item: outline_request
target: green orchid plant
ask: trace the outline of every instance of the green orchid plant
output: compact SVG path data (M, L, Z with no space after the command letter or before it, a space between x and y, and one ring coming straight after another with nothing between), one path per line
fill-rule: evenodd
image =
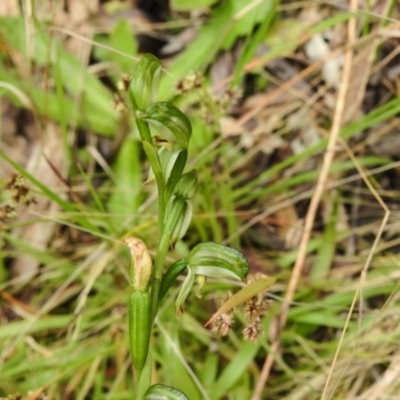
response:
M191 123L187 116L171 103L155 101L162 65L159 59L150 54L145 54L135 69L128 88L130 101L144 150L151 166L148 181L155 179L158 191L158 246L154 261L150 257L145 245L140 239L131 237L124 239L132 254L132 262L130 270L130 281L132 292L129 304L129 332L130 350L138 381L136 400L169 399L187 399L186 395L176 389L159 384L151 385L151 360L149 349L152 328L160 302L179 275L186 271L187 275L176 301L175 306L177 315L183 313L183 305L195 282L199 283L198 295L208 277L245 280L248 273L248 263L243 254L236 250L219 244L209 242L197 244L187 256L178 260L164 273L165 262L168 250L184 237L192 217L191 199L197 194L198 179L196 170L185 171L188 154L188 147L192 132Z

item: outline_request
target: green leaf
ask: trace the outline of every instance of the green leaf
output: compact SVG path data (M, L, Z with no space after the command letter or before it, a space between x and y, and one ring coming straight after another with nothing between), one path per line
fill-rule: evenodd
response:
M125 19L121 19L117 21L117 22L113 30L110 35L110 46L114 49L127 54L131 56L137 54L138 48L138 44L134 35L130 23ZM118 65L119 65L123 72L127 73L131 73L134 61L130 58L124 56L120 54L111 52L109 57L115 60Z
M167 183L176 164L176 162L181 152L177 150L173 151L170 151L164 147L163 147L158 151L162 153L162 155L160 158L161 164L163 169L163 173L165 178L165 182Z
M277 1L273 0L274 1L264 2L264 7L267 7L266 13L266 17L262 20L260 25L254 35L248 34L246 35L246 39L240 56L236 64L234 74L234 78L231 84L231 87L238 85L244 73L245 69L245 65L250 62L260 44L264 39L271 25L276 13L276 6ZM253 17L255 21L257 18L257 14L256 13Z
M327 313L325 309L322 311L313 311L295 318L291 318L291 320L297 323L300 323L314 325L319 327L323 326L341 329L345 326L345 318L342 316L332 315L331 313ZM350 329L357 324L353 321L350 321Z
M200 28L195 40L192 41L181 54L177 56L171 64L168 69L172 76L176 79L180 79L194 71L205 70L209 64L215 57L219 50L224 49L229 49L234 43L237 38L251 33L255 24L264 20L270 7L267 5L271 2L266 1L262 2L248 12L249 4L249 0L226 0L213 10L210 22L204 25ZM161 81L160 88L159 99L165 100L171 97L174 86L169 76L165 75Z
M186 267L186 258L181 258L173 263L163 277L160 287L159 292L159 301L161 301L165 295L172 284L176 279L183 271Z
M210 391L212 393L211 400L217 400L226 395L230 388L232 388L238 380L242 377L249 365L253 360L257 353L259 349L259 345L251 342L245 342L241 344L241 345L239 350L232 359L221 375L216 383Z
M224 36L225 30L232 19L233 15L231 6L232 0L230 0L222 6L217 8L213 14L209 23L204 25L200 28L195 40L192 41L181 54L177 56L168 68L169 72L177 79L180 79L194 71L205 69L213 58L214 54L218 51L221 40ZM159 99L167 99L171 97L174 89L174 83L168 75L164 75L160 83L160 88Z
M136 397L138 399L143 399L146 391L150 386L151 385L152 367L153 366L151 354L149 351L146 362L139 379L138 381Z
M180 153L179 151L170 151L164 147L160 147L157 151L158 156L165 181L168 181L171 174L178 158ZM145 184L151 183L154 179L154 173L151 167L147 180L146 180ZM169 199L171 196L166 195L166 199Z
M70 323L71 317L70 315L56 315L52 316L43 316L34 324L30 321L25 319L20 321L11 322L7 324L0 326L0 340L8 339L12 339L16 337L21 331L25 331L27 334L34 333L51 330L58 330L63 329Z
M113 218L117 224L122 223L130 215L136 212L143 198L142 189L142 182L139 149L139 143L135 140L125 140L118 154L113 166L113 170L116 176L116 184L112 191L108 204L108 209L115 215Z
M189 11L206 8L214 4L218 0L171 0L171 8L176 11Z
M186 115L182 113L179 109L170 103L166 102L162 102L154 104L148 108L143 116L138 116L145 121L155 126L155 127L161 136L167 143L166 147L171 147L177 150L180 149L186 149L188 146L192 131L191 123ZM163 141L161 144L165 144Z
M73 213L75 221L79 223L83 227L90 231L95 232L98 230L90 221L81 211L78 206L73 203L69 203L60 197L54 192L28 172L28 171L10 158L4 153L0 149L0 158L2 158L6 161L17 171L29 181L39 189L41 190L43 196L44 196L58 204L63 210Z
M248 6L252 4L247 0L235 0L231 1L233 18L230 22L231 26L228 25L227 28L230 28L221 46L222 49L230 49L234 44L237 38L244 36L251 35L254 27L258 23L264 21L271 9L271 3L273 3L277 0L267 1L260 1L259 4L252 7ZM256 2L252 3L256 5Z
M73 107L67 111L69 120L72 121L77 118L76 112L81 126L87 126L95 132L106 135L114 135L117 127L118 115L112 106L113 102L112 94L105 87L79 60L66 50L60 41L48 34L47 24L35 22L34 33L31 38L34 51L32 55L35 63L38 67L56 66L59 72L59 76L63 87L75 96L81 98L79 108ZM15 83L18 88L29 94L37 109L44 114L61 121L64 103L69 104L68 98L64 96L62 105L58 100L52 98L52 92L48 90L38 90L34 82L30 81L25 82L15 75ZM17 17L2 17L0 21L0 35L10 49L17 53L26 54L26 36L24 19ZM0 65L0 79L6 80L3 76L6 72L1 70L4 68Z
M323 235L321 244L318 249L318 253L315 259L311 270L309 279L311 284L317 284L326 279L332 264L335 255L336 243L336 225L338 214L338 196L332 196L335 197L331 200L332 210L328 221L327 221Z
M188 153L186 149L180 152L179 152L178 156L174 162L171 172L166 185L166 199L169 199L172 195L174 191L176 186L180 179L184 170L186 164Z
M151 54L145 54L141 59L134 72L129 87L130 101L131 99L132 107L136 110L143 111L152 104L158 89L158 84L162 65L159 59Z
M187 396L179 390L160 384L156 384L147 389L143 400L188 400Z

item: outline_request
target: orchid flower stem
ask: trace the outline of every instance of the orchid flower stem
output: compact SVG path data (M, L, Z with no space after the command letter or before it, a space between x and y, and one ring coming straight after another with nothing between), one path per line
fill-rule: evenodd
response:
M133 291L129 305L129 332L131 355L137 375L136 400L159 398L165 398L177 400L188 400L186 396L178 390L161 384L151 385L151 374L152 368L150 346L153 325L158 309L161 285L167 252L185 234L191 214L191 209L187 198L193 191L193 181L197 182L197 176L189 176L180 191L175 191L184 171L187 158L187 150L192 130L190 121L186 115L170 102L155 102L155 95L158 87L159 75L161 71L161 61L151 54L145 54L134 71L129 87L130 100L145 153L151 166L151 175L155 177L158 193L158 246L153 265L144 243L139 238L129 238L125 241L131 249L132 257L131 278ZM157 131L157 135L153 136L150 126Z
M156 254L153 272L153 281L151 295L151 309L152 321L155 318L158 307L158 293L161 282L163 268L164 266L167 253L169 247L170 233L165 230L165 221L166 211L168 203L165 194L165 190L164 177L161 171L159 173L156 165L150 165L153 169L156 180L158 192L158 224L159 238L158 249ZM139 118L136 120L141 138L151 144L151 138L148 124ZM146 152L146 145L144 148L151 164L152 157Z
M163 267L164 267L165 261L169 246L170 236L170 232L167 231L162 234L159 244L158 250L155 258L154 269L154 275L152 284L151 301L151 312L152 320L153 322L157 314L158 306L159 294L159 290L161 283Z
M143 56L134 73L129 86L130 99L144 151L150 163L149 182L155 177L158 193L158 239L157 250L153 264L144 242L137 238L124 238L132 253L131 276L132 293L129 304L129 335L132 358L137 375L137 400L148 400L158 398L167 398L173 400L188 400L187 396L179 390L160 384L151 385L151 374L152 368L150 347L152 330L160 302L180 273L187 269L187 275L175 303L176 315L182 314L185 301L196 282L200 283L198 295L207 277L245 280L250 266L243 254L238 251L219 244L210 242L200 243L190 250L186 257L177 260L163 276L163 272L168 251L170 247L174 248L187 232L192 216L192 201L199 187L197 171L193 169L185 172L192 127L189 118L173 104L168 102L154 102L162 63L155 56L148 54Z
M163 229L161 234L155 259L153 280L152 285L152 304L151 309L152 321L154 321L158 308L159 292L165 261L169 247L172 233L177 220L178 215L182 212L185 202L182 197L177 196L177 202L173 204L167 218L166 218L162 228Z
M162 172L158 172L158 169L156 165L151 165L154 171L155 176L157 184L158 194L158 225L160 241L161 243L161 238L165 219L166 209L167 205L164 192L165 192L165 188L164 177ZM139 132L142 139L150 144L152 143L152 141L148 124L139 118L137 118L136 121ZM152 158L146 149L146 147L143 147L150 162L151 163Z
M140 137L141 135L142 140L145 140L151 143L151 134L150 129L148 123L144 121L140 118L136 118L136 123L139 131Z

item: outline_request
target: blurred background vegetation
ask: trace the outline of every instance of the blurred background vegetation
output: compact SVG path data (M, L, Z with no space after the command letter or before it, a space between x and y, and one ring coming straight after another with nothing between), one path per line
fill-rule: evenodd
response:
M127 234L142 238L150 250L156 249L155 185L143 185L149 173L131 114L124 109L125 97L118 84L129 78L141 54L149 51L164 60L159 100L173 100L190 118L194 127L188 163L198 169L201 189L194 202L194 219L186 237L168 256L171 263L200 241L214 241L240 249L249 259L252 275L265 274L278 280L266 295L273 303L262 323L263 333L255 342L243 340L246 319L238 312L225 337L203 327L228 292L236 290L231 282L208 282L201 300L191 294L184 316L176 318L173 305L177 290L171 291L161 307L153 340L154 379L184 391L191 400L245 399L399 399L400 383L399 225L400 171L399 97L400 87L400 7L396 0L325 1L245 0L42 0L1 0L0 5L0 218L0 398L47 399L134 399L134 389L127 341L128 251L121 240ZM328 175L320 179L329 139L335 150ZM287 318L282 326L279 319L290 282L294 284ZM309 206L321 183L325 189L313 216ZM299 276L291 274L297 259ZM345 90L343 72L348 71Z

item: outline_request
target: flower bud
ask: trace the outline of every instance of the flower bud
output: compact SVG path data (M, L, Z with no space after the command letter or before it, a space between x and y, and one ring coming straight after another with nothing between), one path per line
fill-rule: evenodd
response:
M188 400L187 396L182 392L174 388L167 386L159 384L154 384L148 388L144 396L144 400L164 400L162 399L169 400Z
M186 233L191 221L193 208L191 203L187 200L186 200L183 207L181 212L177 219L176 223L173 229L170 237L171 247L174 248L177 242L181 240Z
M191 199L196 195L198 188L198 176L197 171L194 169L182 175L175 189L175 194L179 194L181 195L186 199Z
M133 237L128 237L123 240L128 246L131 252L132 258L130 272L130 282L134 289L140 291L146 290L149 281L152 273L152 261L146 246L143 241L137 238Z
M178 315L182 313L183 309L183 304L189 294L191 289L196 282L196 277L199 285L196 295L200 298L200 292L206 281L206 277L219 278L229 278L239 280L244 280L248 274L249 266L248 261L242 253L234 249L225 246L210 242L204 242L194 247L185 260L188 273L182 286L175 303L175 308Z
M160 102L152 105L147 109L143 115L138 115L138 117L151 124L156 128L161 137L155 137L159 144L177 150L187 149L192 130L191 124L187 116L184 114L176 107L170 103L166 102Z
M186 206L185 204L186 200L181 196L177 196L172 199L172 200L167 213L164 227L165 231L170 233L171 236L180 218L182 213Z
M194 247L187 257L187 267L193 270L196 275L202 275L215 278L229 278L239 280L244 280L248 274L249 266L248 261L242 253L232 248L211 242L204 242L206 243L201 243Z
M133 74L129 87L130 100L134 109L143 111L154 101L156 93L158 89L158 84L162 65L160 60L152 54L145 54L141 59L136 68Z

